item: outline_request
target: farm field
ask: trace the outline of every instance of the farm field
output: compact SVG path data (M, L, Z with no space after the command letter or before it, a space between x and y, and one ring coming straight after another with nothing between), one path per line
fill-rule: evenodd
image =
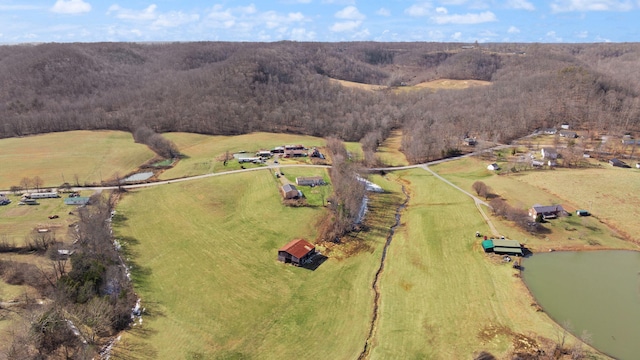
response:
M376 152L376 155L380 162L386 166L404 166L409 164L404 154L400 150L401 145L402 141L402 131L398 130L392 132L388 138L379 146Z
M230 161L226 168L223 164L223 157L227 151L231 154L240 151L254 152L263 149L269 149L287 144L301 144L307 147L318 146L324 146L325 140L321 138L299 135L264 133L256 133L234 136L218 136L187 133L166 133L162 135L176 144L181 153L188 157L180 160L174 168L168 170L161 174L160 179L170 179L216 172L239 169L240 165L235 161ZM245 166L250 167L255 165L246 164Z
M116 236L122 240L125 250L134 262L134 279L136 288L147 310L143 324L127 332L114 351L114 358L142 359L211 358L275 359L292 357L344 359L356 359L364 344L372 311L373 295L370 288L373 275L378 267L383 236L363 237L368 249L341 261L339 256L331 257L314 271L282 264L277 261L277 249L292 239L301 237L313 240L316 235L315 225L324 212L323 207L293 208L282 206L276 180L271 172L265 171L212 178L185 183L178 183L130 192L121 199L114 222ZM384 221L392 222L394 206L379 206L382 212L389 211L390 215L382 217L379 228L384 229Z
M14 243L19 246L25 244L25 239L29 237L34 229L49 229L55 236L58 240L67 238L68 234L69 224L73 223L77 218L73 215L68 214L76 210L75 206L64 205L64 198L40 199L37 200L40 205L18 205L20 197L8 195L12 202L8 205L0 206L0 235L10 243ZM59 217L55 219L48 219L52 215L58 215Z
M507 175L498 175L486 169L488 162L477 158L467 158L431 166L432 170L473 194L472 185L475 181L481 181L487 184L493 192L506 200L511 206L527 209L536 204L560 204L573 215L549 221L543 225L552 232L535 236L522 231L507 221L495 221L494 224L503 235L521 240L533 251L548 251L548 249L569 249L592 250L608 248L613 249L639 249L636 244L623 240L624 230L631 231L636 224L628 219L629 214L638 214L637 205L640 201L636 195L625 192L623 184L633 183L636 170L630 169L597 168L585 169L556 169L552 171L530 171ZM591 190L601 194L604 189L609 189L607 200L601 203L593 199L592 210L594 217L579 217L574 214L577 209L589 209L592 197ZM609 203L616 205L609 212L598 210L597 205Z
M67 132L54 133L17 138L0 139L0 161L3 165L0 177L0 189L7 189L15 185L20 185L21 179L39 177L43 180L43 187L50 187L59 186L65 181L75 186L77 176L79 185L90 184L99 184L102 180L106 181L115 178L116 173L122 176L135 170L141 165L155 157L155 153L145 145L135 143L130 133L118 131L71 131Z
M478 80L464 80L442 79L424 82L413 85L392 88L394 92L399 93L410 91L426 89L433 91L448 89L464 89L472 87L490 85L490 82ZM365 84L343 80L331 79L332 82L337 83L345 87L371 91L379 91L389 89L389 86L381 85Z
M539 335L553 340L561 330L544 313L536 312L529 293L510 264L488 259L482 251L479 240L474 235L475 231L487 232L488 228L469 197L422 170L398 173L402 180L408 182L411 190L411 199L402 219L402 225L389 249L386 266L381 283L381 315L373 343L371 359L464 359L485 350L501 359L512 351L532 350L516 340L529 338L529 342L542 346Z

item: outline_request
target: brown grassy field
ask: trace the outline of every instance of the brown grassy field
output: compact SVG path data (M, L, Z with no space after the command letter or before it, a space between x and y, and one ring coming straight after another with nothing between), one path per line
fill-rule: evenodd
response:
M15 185L20 185L21 179L39 177L43 180L43 187L59 186L64 182L76 185L76 176L80 185L87 183L98 183L114 178L116 174L122 176L133 171L146 162L154 158L155 154L145 145L135 143L131 134L119 131L72 131L17 138L0 139L0 162L2 166L2 172L0 176L0 189L7 189Z
M379 160L379 162L386 166L402 166L409 165L405 155L400 150L402 142L402 131L398 130L394 130L390 135L378 148L376 152L376 155Z
M477 80L463 80L441 79L430 81L407 86L393 88L394 91L398 93L415 90L428 89L434 91L446 89L463 89L480 86L486 86L491 84L490 82ZM388 86L380 85L363 84L344 80L331 79L331 81L342 85L349 88L355 88L370 91L381 91L389 88Z

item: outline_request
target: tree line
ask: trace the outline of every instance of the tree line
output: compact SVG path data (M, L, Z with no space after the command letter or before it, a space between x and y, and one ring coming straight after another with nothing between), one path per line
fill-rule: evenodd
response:
M411 162L419 162L445 156L458 148L465 134L488 140L506 142L530 133L536 128L551 127L565 121L585 130L617 132L640 130L640 77L635 70L640 62L640 44L484 44L471 49L463 49L456 43L238 43L198 42L194 43L152 44L113 43L0 46L0 81L4 85L0 97L0 137L22 136L31 134L82 129L111 129L129 131L146 140L167 156L175 155L176 147L148 134L175 131L231 135L260 131L295 133L373 144L394 129L404 129L403 150ZM412 84L436 79L482 80L491 82L491 86L459 90L391 92L349 89L329 80L336 79L382 85Z

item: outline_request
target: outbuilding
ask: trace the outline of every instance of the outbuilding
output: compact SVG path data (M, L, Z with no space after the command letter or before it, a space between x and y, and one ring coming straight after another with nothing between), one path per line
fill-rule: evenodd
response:
M325 183L323 177L319 176L316 176L312 177L297 177L296 180L296 184L299 186L311 186L324 185Z
M89 202L90 198L88 197L84 197L76 196L78 197L73 197L65 198L64 201L65 205L74 205L78 206L87 205Z
M488 253L491 252L498 254L512 255L516 255L520 256L524 255L521 244L516 240L500 239L489 239L483 241L482 244L483 250Z
M281 187L281 192L284 199L294 199L299 197L300 193L297 189L293 184L286 184Z
M303 239L297 239L291 241L284 246L278 250L278 260L284 263L290 263L296 266L301 266L311 261L311 260L316 253L316 250L314 245Z
M500 169L500 168L497 163L493 163L487 166L488 171L489 170L495 171Z
M562 205L555 205L545 206L537 204L529 208L529 215L535 220L540 214L543 219L552 219L566 214L566 212Z

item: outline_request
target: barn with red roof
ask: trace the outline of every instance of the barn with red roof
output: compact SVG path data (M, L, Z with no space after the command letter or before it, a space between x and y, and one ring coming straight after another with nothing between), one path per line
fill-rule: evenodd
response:
M297 239L291 241L284 246L278 250L278 260L285 263L290 263L296 266L300 266L308 263L311 259L316 253L315 246L307 241L302 239Z

